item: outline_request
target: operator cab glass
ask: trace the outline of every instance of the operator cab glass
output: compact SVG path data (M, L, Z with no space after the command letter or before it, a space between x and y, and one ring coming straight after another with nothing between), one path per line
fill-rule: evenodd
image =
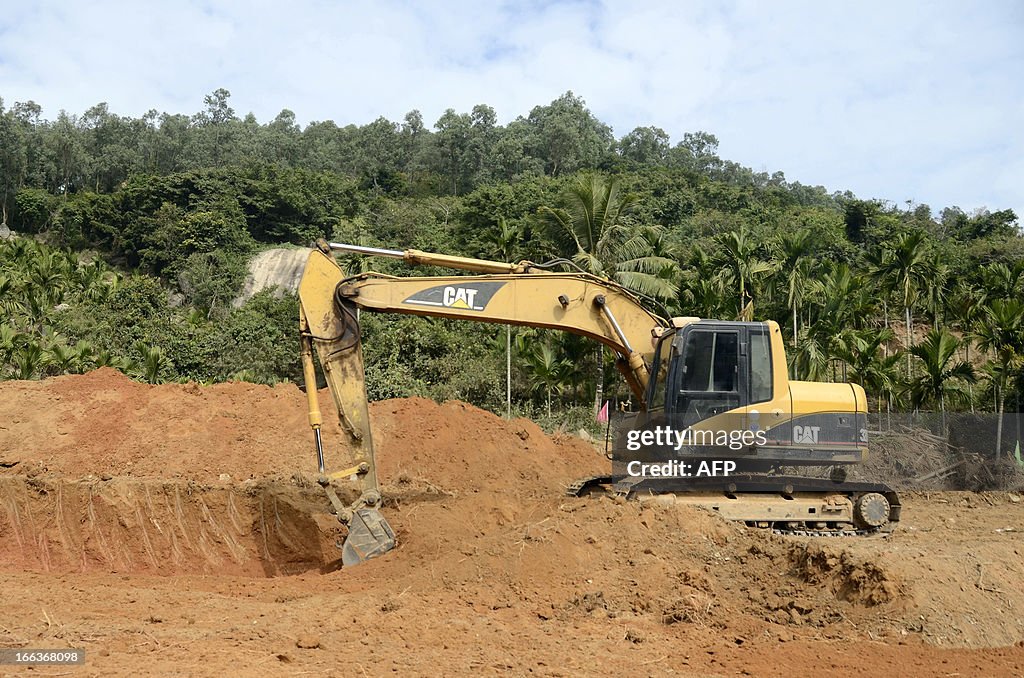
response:
M771 400L773 386L770 339L767 325L762 323L712 322L700 321L683 327L671 339L671 350L667 345L669 337L659 343L649 401L652 408L664 408L665 413L677 427L685 428L711 417L757 403Z

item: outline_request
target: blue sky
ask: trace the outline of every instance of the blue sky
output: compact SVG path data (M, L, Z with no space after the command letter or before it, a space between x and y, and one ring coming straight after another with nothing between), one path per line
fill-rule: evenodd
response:
M490 104L504 123L572 89L620 137L637 126L661 126L677 143L685 132L705 130L720 138L720 155L761 171L783 171L790 180L892 201L930 204L935 211L954 204L966 210L1011 208L1024 215L1024 2L995 0L981 3L947 2L646 1L424 2L273 1L69 2L0 0L0 95L6 104L34 99L51 120L61 108L79 115L95 103L107 102L115 113L137 116L148 110L191 113L201 110L204 96L220 86L230 90L235 111L269 121L284 107L293 110L302 124L322 119L361 124L382 116L397 121L416 108L431 125L448 106L465 113L478 103Z

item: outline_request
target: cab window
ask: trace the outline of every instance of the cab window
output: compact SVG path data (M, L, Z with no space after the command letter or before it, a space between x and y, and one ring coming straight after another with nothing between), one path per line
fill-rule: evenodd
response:
M758 329L751 329L750 336L750 403L756 403L770 401L773 396L772 368L769 336L766 331Z
M738 338L736 332L720 332L698 331L692 333L688 339L685 352L685 368L681 391L702 391L729 392L737 390Z
M739 379L739 333L734 330L693 330L687 336L683 350L682 363L677 375L675 399L672 415L680 427L686 427L712 416L732 410L740 406L741 397Z

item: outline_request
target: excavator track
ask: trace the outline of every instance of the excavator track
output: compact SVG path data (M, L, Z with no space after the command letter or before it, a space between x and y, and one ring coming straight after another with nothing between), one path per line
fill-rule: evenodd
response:
M567 496L579 497L594 489L611 483L613 479L611 475L595 475L578 479L569 485L566 489Z
M771 528L773 534L785 536L824 537L853 537L884 536L890 534L895 526L892 526L888 529L882 527L867 529L843 530L819 530L807 529Z
M843 482L830 479L750 474L727 477L683 478L628 478L615 481L611 475L588 476L575 481L565 491L571 496L582 496L600 487L618 496L670 504L677 503L700 506L719 513L727 519L784 536L827 537L864 537L889 534L899 521L901 507L896 493L886 485L878 483Z

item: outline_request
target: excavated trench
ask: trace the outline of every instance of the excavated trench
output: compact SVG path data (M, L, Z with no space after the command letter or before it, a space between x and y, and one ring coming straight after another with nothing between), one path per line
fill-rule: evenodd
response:
M186 481L145 480L125 478L70 480L42 477L0 476L0 570L62 573L99 572L163 575L200 574L269 577L332 569L340 564L337 543L344 532L333 516L326 514L326 500L319 489L286 478L209 487Z

